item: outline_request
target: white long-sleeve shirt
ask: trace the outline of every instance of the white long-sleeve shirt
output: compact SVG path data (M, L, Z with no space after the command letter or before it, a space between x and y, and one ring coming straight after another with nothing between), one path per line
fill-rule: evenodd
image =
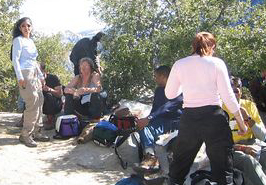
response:
M193 55L176 61L172 68L166 85L165 92L167 98L170 99L177 97L183 91L184 103L184 107L199 107L209 105L217 105L222 106L222 100L230 111L234 113L239 110L239 105L232 90L226 66L222 60L216 57L208 56L201 57L198 55Z
M40 78L44 78L42 74L36 61L36 59L38 55L38 53L34 43L32 39L23 37L24 36L18 36L13 40L12 53L12 64L13 64L17 79L20 80L24 80L21 70L28 69L37 69L38 71L38 77Z

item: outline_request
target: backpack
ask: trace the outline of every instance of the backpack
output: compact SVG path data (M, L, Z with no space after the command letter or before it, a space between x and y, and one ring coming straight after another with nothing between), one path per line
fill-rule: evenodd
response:
M199 182L201 185L203 181L205 185L209 185L213 184L211 172L206 170L197 170L197 171L191 174L190 177L192 179L191 181L191 185L197 185ZM236 185L245 185L243 175L241 171L235 168L233 170L233 184Z
M102 120L94 127L92 137L93 142L98 145L101 146L109 147L113 145L115 150L115 153L120 161L120 163L123 169L127 169L127 162L123 161L122 157L118 151L118 147L122 145L130 136L136 141L138 150L139 158L141 161L143 155L142 148L140 142L140 140L136 137L134 132L137 130L136 127L135 120L136 122L136 117L131 116L127 117L124 117L120 118L114 115L110 115L109 121Z
M80 134L80 128L79 121L76 115L61 115L63 116L59 116L56 121L56 129L55 127L56 135L53 137L56 139L66 139L77 136Z
M137 175L132 174L130 177L121 179L121 180L116 183L115 185L145 185L144 183L144 179L141 177Z
M96 125L93 130L92 139L94 143L100 146L104 146L109 147L114 144L115 140L117 136L117 130L118 130L116 126L108 121L103 120L96 124Z
M140 140L137 136L136 138L135 132L137 131L136 122L136 117L131 115L125 116L120 116L112 114L109 119L109 122L113 123L118 129L117 133L117 137L114 144L115 153L120 161L120 163L123 169L126 169L127 167L127 162L124 162L122 158L122 157L118 151L118 147L122 145L130 136L136 141L138 150L138 156L140 161L142 160L143 154L143 149L141 145Z
M132 174L130 177L121 179L121 180L116 183L115 185L163 185L166 179L167 178L162 176L148 179L146 179L142 176L136 174Z
M132 132L136 131L137 130L136 125L136 117L134 116L130 116L122 117L112 114L109 119L109 122L113 123L118 129L119 130L121 131L128 130Z

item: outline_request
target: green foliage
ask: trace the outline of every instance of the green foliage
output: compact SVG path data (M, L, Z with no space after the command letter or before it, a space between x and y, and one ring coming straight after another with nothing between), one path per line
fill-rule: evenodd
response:
M14 75L12 64L9 57L12 39L12 37L11 32L13 27L14 21L18 19L19 15L19 8L23 1L21 0L0 0L0 59L1 57L0 64L1 68L0 69L0 90L1 88L0 95L0 111L6 111L12 109L16 106L16 96L18 89L16 85L15 74Z
M220 47L219 50L219 54L223 56L232 72L235 76L239 76L243 78L251 79L258 75L259 75L259 70L266 67L266 51L265 53L266 45L266 37L265 33L266 29L266 21L265 23L266 15L266 8L264 3L264 5L253 7L253 10L246 15L245 20L243 24L225 29L221 29L218 31Z
M248 78L258 74L258 70L265 64L266 53L265 52L265 22L266 15L265 4L251 7L251 1L242 2L237 0L177 0L97 0L95 4L94 15L109 25L106 34L103 45L107 51L102 58L106 62L104 84L107 87L112 98L119 100L122 98L129 98L133 99L139 97L146 89L154 87L152 76L153 68L159 64L166 64L171 65L178 59L191 54L191 42L196 33L202 31L209 31L217 36L218 42L216 55L225 60L231 73L242 78Z
M121 98L121 97L131 99L135 98L140 92L142 92L143 88L148 86L151 80L150 78L152 69L152 64L147 61L151 61L151 55L149 51L146 51L150 48L148 40L142 40L135 45L134 43L135 41L133 36L128 34L124 34L119 36L114 39L110 40L112 43L110 48L105 48L111 52L105 57L106 61L103 82L105 89L109 90L109 100L115 101Z
M12 31L14 23L19 19L19 9L24 0L0 0L0 59L1 57L0 64L1 68L0 69L0 111L14 111L17 107L16 103L18 94L19 93L18 89L17 82L10 57L10 51L12 40ZM69 82L71 75L68 69L71 65L68 60L68 52L70 49L71 45L62 43L60 34L51 36L43 36L36 33L33 38L39 53L38 60L46 63L47 69L50 73L58 75L63 85Z
M245 87L243 87L241 88L242 94L241 98L243 99L247 99L248 100L253 101L253 99L251 93L249 89Z
M66 85L70 80L72 72L72 71L68 70L70 66L69 67L70 64L68 60L68 53L70 50L72 46L72 44L66 44L62 43L62 35L58 34L50 36L38 35L35 36L35 43L39 54L37 58L38 62L44 62L46 65L46 69L49 73L54 74L58 76L60 80L62 85Z

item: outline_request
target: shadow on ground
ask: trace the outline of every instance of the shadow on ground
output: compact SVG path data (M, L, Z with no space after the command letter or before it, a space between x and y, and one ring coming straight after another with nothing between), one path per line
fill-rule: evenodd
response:
M19 151L23 148L22 154L34 155L36 162L40 164L38 168L44 176L50 176L57 173L62 173L66 179L71 174L72 176L78 173L87 173L93 176L93 180L99 182L99 184L113 184L123 177L128 176L133 172L130 166L132 166L134 162L139 162L133 151L138 151L132 146L121 147L121 152L122 156L127 156L126 160L130 159L129 166L127 170L122 169L113 148L109 148L97 146L92 142L80 145L73 145L74 141L74 138L66 140L56 140L52 138L50 142L42 143L38 143L38 148L28 148L20 143L18 139L21 129L14 125L21 119L21 114L0 113L0 151L4 148L5 151L1 151L6 155L11 155L5 152L9 152L13 149L8 150L9 145ZM45 133L51 137L55 134L54 130L50 131L45 131Z

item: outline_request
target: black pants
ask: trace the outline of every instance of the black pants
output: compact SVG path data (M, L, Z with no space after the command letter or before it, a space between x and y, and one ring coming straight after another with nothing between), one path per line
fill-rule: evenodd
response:
M51 93L45 92L43 93L44 97L43 112L43 114L49 115L53 115L57 114L61 111L62 107L62 102L61 98L56 97Z
M77 98L73 98L73 95L69 94L66 94L65 97L65 102L64 113L67 115L76 113L75 112L75 111L84 116L86 116L92 119L98 118L100 117L102 113L103 105L102 99L99 93L92 93L91 97L90 102L84 103L86 104L81 104L81 98L83 97Z
M180 121L180 127L178 135L173 145L173 153L174 151L173 161L170 165L169 170L169 176L172 182L177 183L181 185L184 181L197 154L203 142L205 142L207 155L210 160L211 169L213 180L220 185L233 185L233 161L232 157L233 147L233 141L231 131L228 122L227 117L223 110L218 106L203 106L205 107L191 108L185 108Z

